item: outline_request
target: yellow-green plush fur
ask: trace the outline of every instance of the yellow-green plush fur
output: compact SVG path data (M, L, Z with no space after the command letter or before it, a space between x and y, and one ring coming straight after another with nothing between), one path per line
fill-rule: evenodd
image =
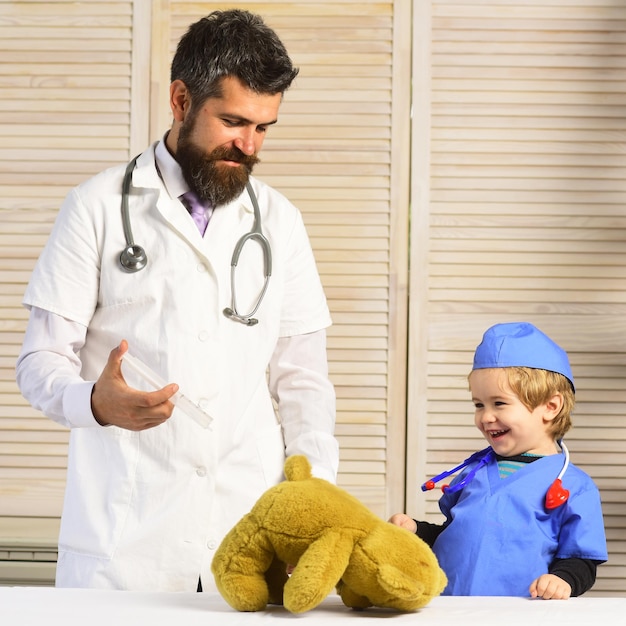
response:
M404 611L416 610L441 593L448 582L430 547L414 534L380 519L358 500L342 489L324 480L312 477L310 464L304 456L291 456L285 463L286 481L266 491L250 511L231 530L223 540L213 559L212 568L218 590L231 606L240 611L260 611L269 604L283 604L291 613L301 613L316 607L336 587L345 605L353 608L386 607ZM286 564L296 565L290 578L286 573Z

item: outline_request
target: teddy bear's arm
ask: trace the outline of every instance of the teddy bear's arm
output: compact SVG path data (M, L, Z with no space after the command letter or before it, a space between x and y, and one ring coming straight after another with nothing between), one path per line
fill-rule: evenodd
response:
M351 537L336 531L327 531L324 535L310 544L299 560L291 576L284 589L284 605L291 613L301 613L316 607L331 592L341 577L348 564L354 541Z
M241 611L258 611L264 609L269 601L274 601L278 598L274 588L270 591L265 577L268 569L274 573L278 571L274 553L265 530L261 528L253 515L247 514L240 521L226 536L217 550L212 562L212 569L217 587L224 598L234 609Z

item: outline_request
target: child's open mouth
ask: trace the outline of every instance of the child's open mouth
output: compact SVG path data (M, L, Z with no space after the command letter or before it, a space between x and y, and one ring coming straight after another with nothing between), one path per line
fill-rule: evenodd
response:
M498 430L496 431L488 431L489 436L493 439L497 439L503 436L510 431L506 430Z

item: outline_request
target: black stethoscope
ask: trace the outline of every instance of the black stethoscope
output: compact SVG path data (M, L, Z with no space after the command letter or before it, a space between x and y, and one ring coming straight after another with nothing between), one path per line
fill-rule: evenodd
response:
M495 454L490 446L473 454L460 464L450 470L441 473L424 483L421 487L422 491L428 491L434 489L436 483L445 478L457 472L472 463L477 462L476 466L469 471L463 479L453 485L443 485L441 489L446 494L457 492L464 488L474 477L481 467L485 465L495 458ZM565 503L569 496L569 490L562 487L562 478L569 465L569 452L562 440L558 442L564 453L565 457L562 469L555 480L549 488L546 494L545 505L547 509L553 509L558 507Z
M254 316L259 308L267 289L272 270L272 259L270 243L264 235L262 231L260 211L256 196L248 181L246 188L252 202L254 211L254 224L252 230L241 237L236 243L231 260L230 280L231 284L231 306L224 309L223 313L226 317L249 326L257 325L258 321ZM255 305L249 313L243 314L238 312L236 300L235 273L243 247L248 240L255 240L261 245L264 261L264 283ZM134 157L129 163L126 168L122 186L121 213L126 245L119 257L121 268L128 273L135 273L145 268L148 261L145 250L134 242L130 220L128 200L132 183L132 174L138 157Z

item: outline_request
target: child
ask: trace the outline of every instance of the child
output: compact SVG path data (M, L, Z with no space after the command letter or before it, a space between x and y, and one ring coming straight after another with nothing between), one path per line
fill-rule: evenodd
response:
M594 585L597 565L608 560L599 492L589 476L569 462L569 454L561 439L571 426L570 414L574 405L574 382L567 354L547 336L529 323L497 324L487 330L475 353L469 384L475 409L475 424L490 445L450 472L445 472L422 486L422 490L431 489L436 481L466 467L444 490L439 506L446 519L443 525L415 521L403 513L393 515L389 521L415 532L432 547L449 579L444 595L527 596L549 599L564 599L582 594Z

